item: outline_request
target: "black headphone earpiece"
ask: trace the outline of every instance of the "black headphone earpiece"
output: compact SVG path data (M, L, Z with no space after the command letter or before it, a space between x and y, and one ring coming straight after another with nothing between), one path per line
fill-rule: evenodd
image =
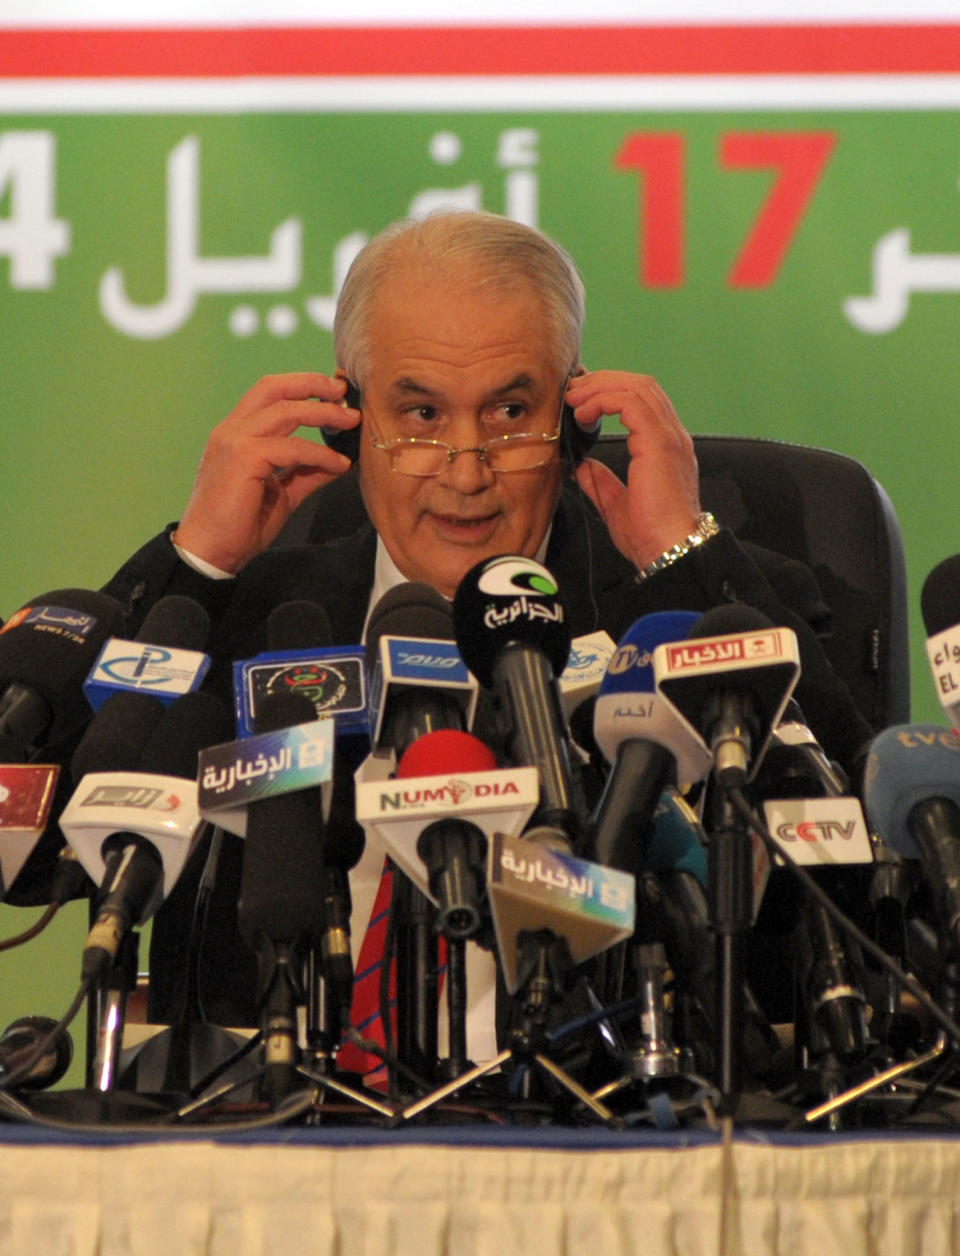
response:
M345 429L322 427L321 430L325 443L346 457L354 464L358 460L360 449L360 423L353 428ZM356 383L348 379L343 401L346 406L355 409L361 409L361 393Z
M562 408L561 423L561 456L566 470L571 474L589 453L600 433L600 423L593 429L585 429L577 422L572 407L565 403Z

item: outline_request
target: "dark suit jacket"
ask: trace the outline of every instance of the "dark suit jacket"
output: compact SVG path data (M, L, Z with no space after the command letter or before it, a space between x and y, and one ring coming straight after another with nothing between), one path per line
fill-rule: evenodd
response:
M631 565L616 551L592 506L576 490L564 488L555 516L545 563L558 581L573 637L603 628L617 641L639 616L658 610L706 610L723 602L743 601L764 612L775 624L792 626L800 639L803 671L796 697L827 752L848 766L872 733L822 653L816 634L830 616L811 573L800 564L753 546L743 545L727 530L641 585ZM327 610L336 643L351 644L360 640L372 586L377 537L371 525L365 524L351 537L320 545L267 550L251 561L234 581L212 581L181 562L165 533L153 539L121 568L104 590L126 605L133 633L150 607L162 596L177 592L197 598L214 620L208 649L214 658L208 683L230 694L232 659L249 657L266 648L265 623L272 608L291 599L314 599ZM253 960L237 934L235 909L240 880L241 844L228 835L221 853L214 899L207 920L201 964L202 1004L207 1019L223 1024L251 1023L255 1009ZM180 1007L190 922L204 855L201 847L154 921L151 954L151 1019L173 1020Z

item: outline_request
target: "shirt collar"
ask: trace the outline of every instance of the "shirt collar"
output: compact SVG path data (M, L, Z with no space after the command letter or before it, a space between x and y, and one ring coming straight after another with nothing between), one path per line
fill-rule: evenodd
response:
M364 624L363 638L365 642L371 611L385 594L397 586L407 582L389 554L382 539L378 533L373 585ZM552 520L535 555L537 561L542 563L548 547L552 526Z

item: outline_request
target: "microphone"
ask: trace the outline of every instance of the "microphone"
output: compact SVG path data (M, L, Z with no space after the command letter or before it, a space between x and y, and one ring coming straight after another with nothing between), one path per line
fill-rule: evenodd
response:
M165 708L153 731L141 741L136 770L84 773L61 817L60 826L88 874L100 888L101 897L96 918L84 948L83 975L93 980L113 961L127 929L148 920L173 887L195 845L202 826L197 800L197 759L200 749L221 739L229 729L229 716L222 702L209 693L187 693ZM108 722L112 703L108 702L96 718Z
M751 762L756 772L773 727L778 723L799 676L799 654L796 636L790 628L775 628L764 614L744 604L729 604L706 611L685 643L657 646L653 662L657 689L704 737L714 757L714 774L719 784L729 788L744 785Z
M329 620L322 606L309 600L292 600L276 606L267 620L268 650L252 658L233 662L233 675L238 734L242 737L252 735L260 701L277 692L302 692L312 701L317 716L330 716L335 719L338 734L357 734L357 743L368 730L365 664L366 652L362 645L334 646Z
M799 677L799 652L795 634L788 628L774 628L768 619L753 608L740 604L715 607L701 618L686 642L656 647L653 662L657 689L703 735L714 756L713 778L719 788L712 800L708 868L710 920L715 932L716 969L718 977L716 1044L720 1089L728 1097L742 1089L747 1008L744 983L745 941L752 917L751 906L757 874L749 830L727 793L745 784L751 764L754 772L762 759L765 746Z
M465 731L473 721L477 689L454 645L450 606L431 586L409 583L387 592L371 613L367 629L368 663L371 667L370 709L371 746L374 757L393 753L398 761L417 738L440 729ZM420 1072L431 1073L436 1057L436 1014L434 993L437 956L433 907L413 883L398 877L394 879L392 906L396 923L397 1042L399 1059Z
M173 887L200 832L200 820L196 808L196 757L198 750L229 735L228 717L220 701L210 698L177 706L187 694L172 698L152 683L142 688L126 688L112 678L112 694L102 686L94 686L99 706L71 757L71 774L76 788L61 819L61 829L68 823L77 837L76 853L88 874L102 888L123 872L119 905L112 899L107 912L108 929L100 930L105 949L88 947L89 964L102 965L112 962L126 929L149 918ZM196 650L205 643L210 619L197 601L176 594L159 599L147 614L133 642L120 641L118 658L143 645L145 654L154 648L189 651L194 661L191 665L198 684L209 661ZM124 843L124 835L112 833L116 806L131 807L137 830L149 826L136 843ZM165 775L160 763L173 762L172 778L188 777L192 788L184 794L183 781L141 780L145 772L154 778ZM186 740L180 756L170 749L182 726ZM200 721L196 740L186 724L195 710ZM159 859L148 833L164 844L165 855ZM168 823L178 838L171 844Z
M170 695L165 692L161 698L157 685L129 688L114 682L115 693L99 698L100 704L72 757L71 768L74 781L78 783L85 774L106 771L132 771L138 768L142 750L150 736L160 727ZM147 614L134 641L120 643L125 652L133 645L143 646L146 653L153 647L187 651L199 658L197 647L204 645L209 631L209 618L200 604L188 597L170 595L158 600ZM194 664L201 680L207 666Z
M942 561L928 574L921 591L921 610L927 634L926 648L938 699L952 727L960 726L960 555L955 555Z
M873 851L859 801L850 795L849 784L841 769L827 757L807 725L796 701L789 699L783 720L775 729L754 786L764 797L762 805L769 832L797 863L826 867L873 862ZM814 1022L823 1029L834 1055L845 1061L862 1052L867 1040L863 980L856 963L848 953L848 941L823 906L803 895L800 904L809 962L806 982Z
M120 603L107 595L86 590L66 589L43 594L14 613L0 630L0 760L20 763L32 757L42 747L56 742L78 729L89 717L89 709L83 697L81 684L105 640L123 627L124 617Z
M259 799L248 805L238 916L241 934L251 949L260 950L263 940L293 946L305 939L319 940L322 906L324 828L322 786L313 785ZM262 703L256 726L257 734L279 731L316 720L314 707L303 694L277 694Z
M685 635L699 616L690 612L659 612L639 618L623 637L608 665L594 708L594 738L612 768L594 815L592 852L597 861L637 875L644 864L654 815L664 789L678 778L687 786L702 779L710 769L710 755L703 740L678 715L675 708L655 693L651 661L655 647Z
M884 843L906 858L919 860L932 891L947 956L953 963L960 959L960 737L954 732L929 724L891 726L876 737L870 747L865 776L865 804L870 820Z
M96 711L114 694L134 692L149 694L166 706L180 695L198 689L210 665L210 658L203 653L210 627L209 617L203 607L193 599L180 595L167 595L154 603L133 641L112 636L104 644L83 686L89 705Z
M416 852L426 869L427 891L438 907L438 920L441 931L448 937L463 938L474 936L481 928L484 872L487 844L486 833L467 817L454 815L433 820L422 829L416 841ZM436 778L447 775L459 778L449 786L451 794L470 785L463 779L469 773L494 771L497 763L493 754L478 738L452 730L438 730L420 738L409 747L398 764L396 775L398 780L420 777Z
M797 703L790 698L781 722L773 731L764 759L754 779L754 792L760 795L768 828L775 839L797 863L830 867L874 862L873 848L859 801L852 793L848 779L840 766L829 759L809 728Z
M557 682L570 654L571 637L555 580L546 568L532 559L507 555L484 560L467 572L456 591L453 607L457 643L464 661L483 686L493 691L505 745L514 764L538 768L542 796L533 823L555 829L576 846L586 832L585 807L571 764L567 728Z
M429 585L408 582L387 592L372 611L367 630L367 659L372 672L370 696L371 745L375 754L394 750L398 761L411 744L424 734L441 729L465 730L472 721L476 700L476 685L453 644L453 621L449 603Z
M457 730L437 730L418 739L407 749L397 770L397 780L368 780L357 783L357 818L382 841L392 861L423 894L436 900L425 861L417 846L422 833L432 825L467 824L480 830L485 842L497 832L517 836L523 829L537 805L539 791L535 768L497 768L491 751L479 739Z
M333 636L329 618L323 606L316 602L306 599L295 599L277 605L270 613L267 620L268 651L289 651L323 648L332 644Z
M247 810L246 838L243 851L238 919L241 936L258 957L260 973L259 999L267 1094L273 1105L290 1091L297 1062L297 1003L303 1001L294 955L300 947L320 942L323 924L325 880L323 794L321 785L311 785L249 803ZM262 701L255 726L256 735L277 732L317 720L313 705L304 694L278 693ZM337 989L337 998L349 1004L349 993Z
M58 1022L44 1016L30 1016L17 1019L8 1026L0 1037L0 1086L4 1077L14 1072L56 1027ZM25 1076L15 1083L12 1089L40 1090L56 1084L68 1071L73 1058L73 1044L69 1033L61 1031Z
M312 601L302 600L279 604L268 617L268 648L274 659L290 659L290 666L274 676L267 693L286 691L306 694L318 715L333 718L337 735L366 730L365 650L360 645L346 652L329 648L333 635L328 616L322 606ZM323 973L336 1005L349 1010L353 987L350 919L352 907L348 873L360 860L364 847L364 832L355 817L355 801L352 774L342 770L334 770L328 823L323 831L322 932L320 940Z

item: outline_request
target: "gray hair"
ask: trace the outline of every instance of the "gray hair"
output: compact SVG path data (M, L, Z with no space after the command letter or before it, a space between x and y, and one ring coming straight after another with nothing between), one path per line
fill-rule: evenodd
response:
M337 303L333 332L336 361L352 378L362 380L369 363L367 328L370 309L381 285L401 267L421 272L425 282L471 274L471 288L491 287L508 290L519 281L531 284L542 300L558 373L566 375L578 364L585 314L585 288L571 256L559 245L540 231L486 211L442 211L421 219L396 221L378 233L358 254L348 272Z

